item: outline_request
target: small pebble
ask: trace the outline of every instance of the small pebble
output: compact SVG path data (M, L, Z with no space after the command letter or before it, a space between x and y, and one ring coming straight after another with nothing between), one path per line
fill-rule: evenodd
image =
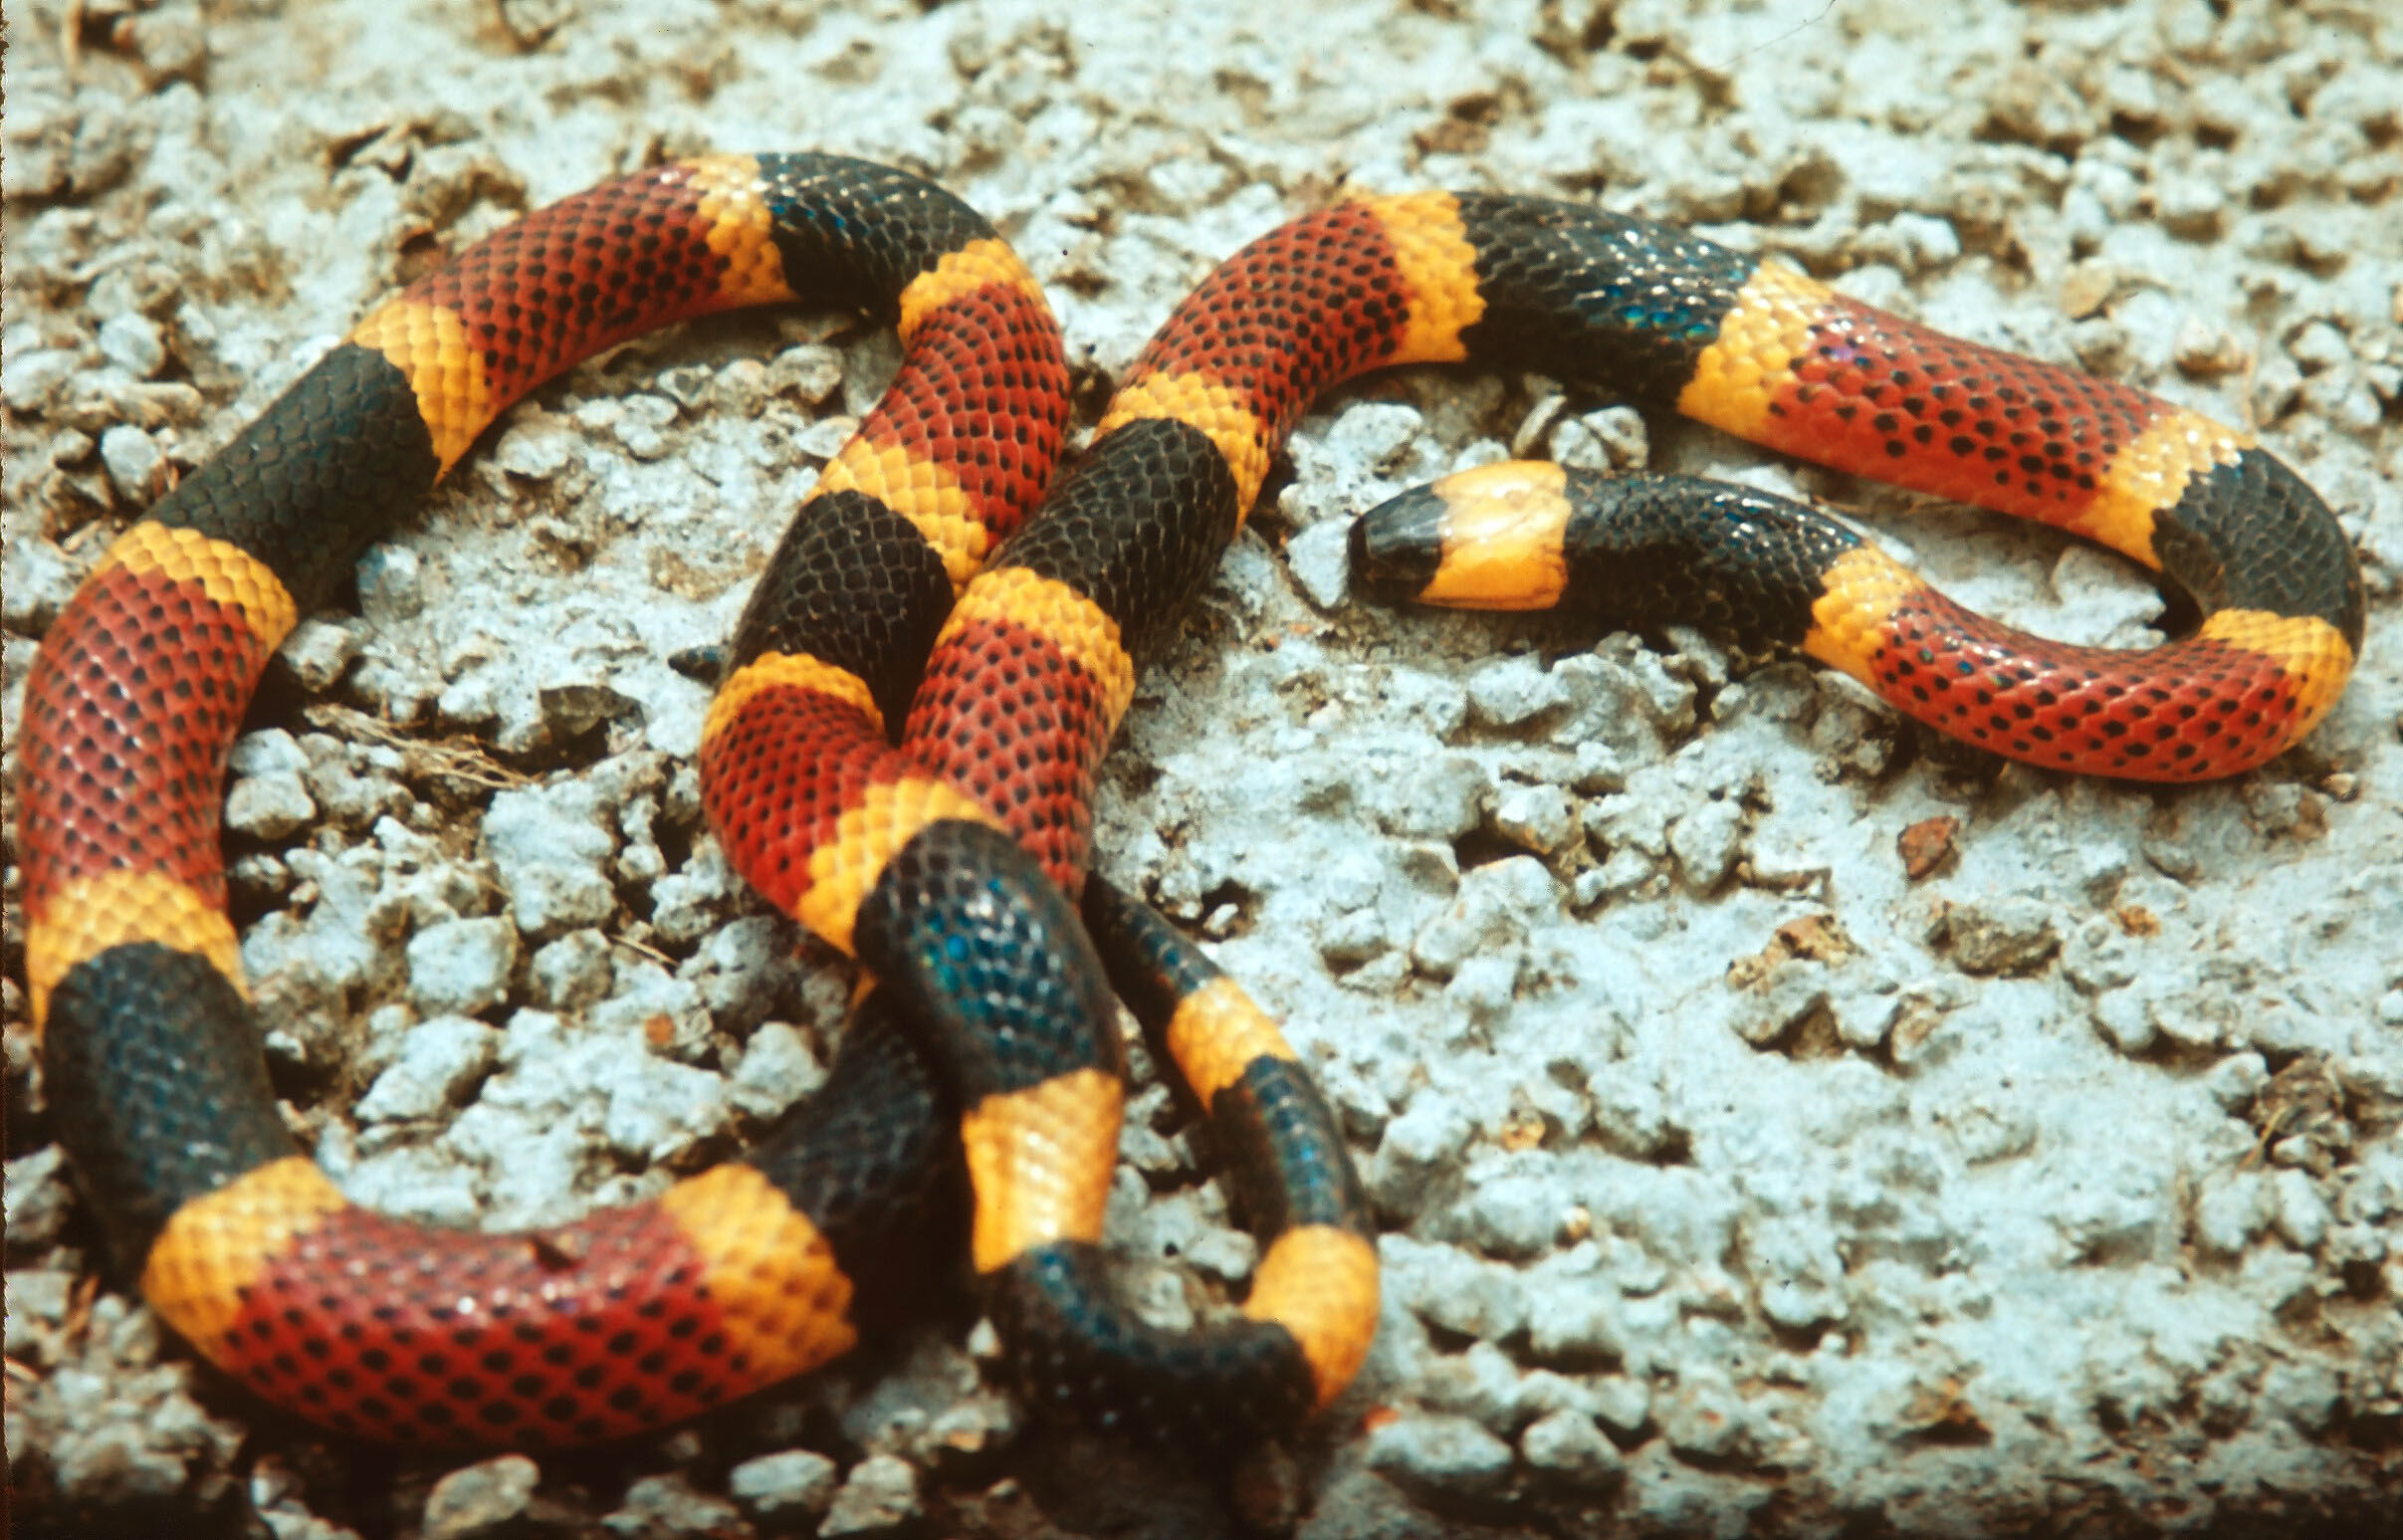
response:
M1322 609L1333 610L1344 605L1350 593L1349 525L1341 520L1325 520L1297 533L1286 543L1285 553L1289 570L1312 602Z
M281 657L305 689L313 693L324 693L336 683L359 652L359 640L349 626L311 616L300 621L279 652Z
M1493 818L1496 830L1524 848L1547 855L1561 850L1575 833L1575 810L1569 795L1554 785L1505 785L1495 796Z
M2325 1363L2307 1359L2276 1363L2264 1374L2259 1395L2263 1409L2272 1416L2282 1417L2306 1434L2315 1434L2328 1426L2340 1399L2341 1388L2335 1371Z
M823 1083L826 1073L798 1031L783 1022L767 1021L757 1027L746 1045L740 1065L728 1085L727 1096L739 1109L763 1122L773 1119Z
M2226 1259L2240 1254L2269 1224L2271 1217L2271 1194L2266 1180L2260 1173L2246 1172L2207 1180L2195 1200L2194 1220L2197 1241L2208 1250Z
M1920 820L1906 827L1897 838L1897 848L1907 877L1914 881L1926 878L1956 853L1955 839L1960 827L1960 820L1949 816L1939 816Z
M1560 703L1562 691L1558 680L1533 656L1519 655L1480 665L1470 674L1467 689L1472 720L1492 728L1508 729L1529 721Z
M550 937L575 928L599 926L615 914L617 891L603 865L615 852L615 829L590 781L565 780L497 793L486 811L479 850L494 863L520 928L532 937Z
M140 428L120 423L102 432L100 446L102 462L120 501L135 508L144 508L165 489L166 461L155 440Z
M1454 1496L1492 1495L1507 1482L1514 1462L1511 1447L1471 1420L1454 1416L1407 1416L1385 1423L1371 1432L1366 1456L1371 1467L1405 1484Z
M1536 1302L1530 1325L1529 1350L1539 1360L1572 1365L1593 1361L1616 1361L1625 1358L1627 1346L1618 1313L1616 1291L1580 1276Z
M368 548L355 565L360 612L371 623L382 625L405 620L422 611L426 598L421 560L412 549L388 543L379 543Z
M1561 1226L1562 1205L1557 1184L1535 1176L1503 1176L1478 1184L1468 1201L1464 1215L1471 1240L1490 1256L1510 1258L1528 1257L1550 1247Z
M1427 1200L1430 1187L1455 1168L1474 1132L1468 1121L1449 1100L1430 1088L1414 1098L1406 1112L1390 1121L1369 1172L1370 1185L1381 1206L1397 1213L1414 1214Z
M2146 836L2141 847L2146 861L2162 874L2182 883L2191 883L2200 873L2200 862L2188 847L2178 842L2154 836Z
M76 372L79 362L74 348L10 349L8 368L0 376L0 399L16 412L29 417L41 415L53 405Z
M2035 898L2007 895L1949 907L1942 920L1942 939L1956 967L1971 975L2022 975L2037 972L2061 947L2051 908Z
M1738 855L1743 829L1743 809L1732 798L1709 799L1668 826L1667 841L1686 886L1696 893L1708 893L1716 889L1731 873Z
M525 1455L509 1454L451 1471L437 1482L427 1497L423 1521L426 1540L476 1540L499 1533L526 1513L540 1480L540 1467Z
M2331 1218L2330 1210L2316 1183L2305 1173L2289 1170L2278 1172L2271 1180L2276 1228L2285 1241L2296 1250L2309 1251L2319 1246L2328 1233Z
M229 789L224 814L225 827L257 840L278 842L310 824L317 816L318 810L301 773L287 770L246 776L235 780Z
M1497 1343L1513 1338L1526 1329L1532 1310L1525 1286L1512 1268L1486 1262L1455 1247L1437 1243L1400 1247L1388 1255L1396 1271L1395 1290L1426 1324L1462 1337Z
M607 992L612 977L609 943L599 930L586 928L571 931L536 951L528 975L534 1002L551 1009L571 1009L596 1001Z
M832 395L842 382L842 355L838 349L819 343L805 343L790 347L768 362L769 388L779 393L789 393L808 405L818 405Z
M12 1251L33 1252L52 1244L64 1222L74 1200L62 1147L48 1145L5 1163L4 1199L0 1207L7 1216L7 1242ZM15 1303L12 1283L11 1304Z
M453 920L427 927L411 939L406 949L412 1000L427 1014L473 1015L499 1004L507 997L509 982L519 956L519 933L504 917Z
M622 1506L602 1519L602 1530L618 1540L715 1540L721 1536L740 1533L744 1522L739 1510L731 1503L712 1494L696 1491L682 1473L640 1477L628 1485Z
M152 378L163 367L166 354L162 331L157 323L138 313L113 317L100 328L97 337L99 348L105 356L138 378Z
M1748 1415L1743 1399L1725 1377L1714 1370L1703 1370L1683 1378L1658 1410L1660 1428L1671 1448L1683 1454L1710 1459L1728 1458L1737 1455L1750 1440Z
M1630 1375L1609 1375L1590 1382L1596 1416L1603 1427L1622 1438L1632 1438L1639 1434L1650 1421L1651 1393L1644 1382Z
M363 1123L433 1117L457 1102L471 1084L492 1068L502 1038L494 1028L470 1018L455 1015L437 1017L407 1029L397 1059L377 1077L355 1106L355 1116Z
M614 435L631 456L639 460L656 460L668 453L669 441L666 430L678 416L677 404L668 397L654 392L629 392L618 400L619 410L611 426Z
M2099 1031L2122 1055L2139 1056L2151 1047L2158 1034L2149 999L2136 990L2117 990L2096 997L2090 1011L2091 1018Z
M895 1528L915 1518L919 1512L916 1468L896 1455L872 1455L855 1466L835 1497L818 1533L823 1537L878 1534Z
M836 1462L816 1451L796 1449L756 1457L736 1465L728 1474L728 1490L751 1516L769 1522L825 1513L833 1502L840 1478Z
M1529 1466L1547 1472L1581 1489L1598 1490L1619 1484L1626 1476L1626 1458L1602 1432L1591 1416L1565 1409L1537 1420L1520 1434L1519 1446Z
M77 576L62 550L51 542L37 538L12 539L0 567L0 623L19 635L34 636L45 630L77 586Z

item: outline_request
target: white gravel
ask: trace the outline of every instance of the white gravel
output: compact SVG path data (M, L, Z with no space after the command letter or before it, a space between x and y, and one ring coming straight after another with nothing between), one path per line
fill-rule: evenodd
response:
M222 443L397 283L524 210L665 153L813 146L897 162L942 180L1004 227L1052 296L1090 406L1214 259L1345 186L1497 188L1593 199L1791 257L1845 290L1964 334L2111 374L2257 431L2325 495L2360 546L2372 603L2364 667L2313 740L2261 773L2181 792L2065 780L1938 746L1834 677L1734 659L1695 635L1594 638L1543 620L1375 612L1345 598L1343 521L1420 479L1514 452L1713 473L1854 509L1960 599L2076 641L2141 642L2162 608L2125 565L2038 532L1807 469L1562 381L1423 369L1347 389L1304 422L1276 486L1142 693L1104 778L1101 867L1157 899L1288 1022L1339 1109L1386 1227L1387 1308L1360 1391L1295 1450L1218 1486L1030 1427L977 1379L990 1336L933 1322L883 1353L623 1454L524 1462L416 1459L337 1482L348 1449L255 1413L115 1291L85 1307L98 1230L68 1197L32 1075L12 857L8 938L10 1473L20 1520L65 1535L119 1517L250 1509L272 1534L683 1533L1237 1534L2369 1534L2403 1508L2403 31L2378 0L2132 0L2116 5L1779 0L1265 5L446 3L6 0L5 728L11 754L33 645L110 532ZM821 1076L846 982L739 889L705 830L690 763L708 697L686 654L725 637L787 513L894 366L892 340L810 314L729 318L628 345L521 405L423 514L359 562L357 605L298 632L237 760L229 858L290 1114L354 1197L412 1216L515 1225L640 1196L728 1151ZM1139 1097L1111 1214L1138 1295L1165 1320L1222 1296L1251 1260L1164 1097Z

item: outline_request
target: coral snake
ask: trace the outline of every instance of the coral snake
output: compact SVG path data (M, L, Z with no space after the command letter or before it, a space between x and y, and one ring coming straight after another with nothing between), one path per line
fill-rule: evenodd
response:
M1947 337L1839 296L1787 267L1592 207L1479 193L1361 198L1287 222L1215 269L1136 359L1076 467L1050 487L1070 401L1058 330L1028 271L965 205L909 175L854 160L802 154L695 158L623 177L523 218L378 309L243 432L114 542L51 627L27 690L21 770L28 982L52 1115L122 1262L163 1320L234 1378L310 1420L375 1439L534 1445L594 1441L680 1419L821 1363L853 1344L862 1311L924 1256L966 1167L971 1257L1019 1384L1044 1407L1225 1438L1285 1428L1341 1395L1369 1349L1379 1298L1371 1221L1332 1116L1274 1023L1160 918L1086 873L1095 769L1134 690L1135 666L1235 535L1295 418L1328 385L1384 364L1480 358L1571 375L1836 468L2065 528L2152 566L2198 601L2194 634L2143 652L2058 646L1969 614L1824 516L1755 492L1675 477L1594 479L1535 465L1484 467L1403 497L1354 529L1356 571L1377 592L1495 607L1583 606L1622 620L1690 619L1835 664L1910 717L2037 766L2152 780L2226 776L2278 755L2329 710L2361 642L2363 593L2351 550L2323 503L2246 436L2135 390ZM731 861L772 904L863 964L867 980L827 1086L747 1155L676 1183L657 1199L529 1234L432 1231L350 1206L285 1130L248 1006L219 850L219 795L233 738L267 660L291 627L515 399L593 351L677 319L798 295L896 320L905 359L887 396L827 467L755 589L699 747L706 806ZM1263 1249L1242 1314L1181 1335L1148 1326L1110 1291L1098 1250L1122 1108L1121 997L1203 1110Z

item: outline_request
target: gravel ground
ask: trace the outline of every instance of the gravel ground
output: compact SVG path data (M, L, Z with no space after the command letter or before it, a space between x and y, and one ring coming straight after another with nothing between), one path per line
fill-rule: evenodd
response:
M2076 641L2142 642L2164 606L2124 565L2056 538L1810 470L1557 381L1426 369L1366 382L1324 403L1138 706L1106 774L1101 865L1160 901L1288 1021L1341 1111L1385 1224L1386 1316L1361 1388L1309 1437L1219 1474L1035 1426L979 1381L989 1337L962 1307L837 1370L665 1436L574 1458L400 1458L318 1436L203 1373L97 1269L98 1235L52 1145L23 1014L20 917L7 930L7 1439L17 1518L50 1535L507 1536L2358 1535L2403 1531L2403 25L2381 0L2129 0L2129 4L1602 0L1202 6L440 3L9 0L6 72L6 734L38 637L109 534L215 448L399 282L523 210L667 153L815 146L899 162L950 185L1009 231L1061 313L1088 417L1142 340L1215 258L1346 184L1541 191L1687 223L1957 332L2115 375L2255 430L2325 494L2360 547L2371 598L2366 663L2317 735L2265 771L2191 791L2128 789L2028 771L1921 737L1842 680L1668 634L1599 639L1541 621L1379 612L1347 601L1340 550L1349 515L1408 484L1508 451L1715 473L1856 510L1959 598ZM294 1122L354 1198L429 1220L523 1224L640 1196L721 1157L814 1083L845 981L734 882L700 819L691 763L707 693L677 662L726 633L785 515L894 367L891 339L807 314L732 318L628 345L537 395L414 523L361 560L356 603L295 636L236 755L228 856ZM1162 1090L1137 1097L1111 1218L1135 1291L1163 1321L1217 1308L1254 1259Z

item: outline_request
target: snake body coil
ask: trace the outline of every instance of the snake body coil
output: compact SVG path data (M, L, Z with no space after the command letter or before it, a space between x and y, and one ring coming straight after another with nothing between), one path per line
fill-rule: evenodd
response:
M2196 635L2143 653L2055 646L1971 615L1824 517L1749 492L1665 477L1593 485L1547 468L1489 468L1401 500L1356 532L1355 561L1373 587L1447 603L1592 606L1631 619L1693 618L1842 666L1920 721L2033 763L2103 774L2190 780L2256 766L2309 730L2340 691L2362 634L2359 572L2325 506L2247 438L2133 390L1955 340L1844 299L1793 272L1651 224L1540 199L1437 194L1353 201L1275 229L1216 270L1135 361L1080 464L1045 497L1069 411L1058 330L1027 272L972 211L913 177L851 160L789 155L690 160L621 179L528 216L378 310L229 446L116 541L52 628L27 693L23 780L29 990L61 1134L146 1298L196 1349L271 1400L337 1429L385 1439L536 1444L589 1441L676 1420L818 1364L851 1346L861 1313L946 1211L949 1173L965 1165L974 1201L970 1253L1024 1385L1047 1406L1226 1436L1285 1426L1341 1395L1368 1351L1378 1304L1373 1232L1334 1121L1274 1023L1143 906L1086 877L1095 769L1133 695L1136 659L1214 565L1297 416L1329 384L1390 363L1499 358L1604 382L1791 454L2072 530L2162 570L2206 611ZM832 461L760 581L702 736L704 797L729 858L777 907L865 964L873 978L825 1092L752 1154L575 1224L508 1236L425 1230L351 1207L284 1131L248 1012L218 847L220 783L243 709L282 636L511 402L581 357L658 324L798 294L893 318L906 351L892 391ZM1124 1098L1113 994L1126 998L1211 1122L1264 1250L1241 1320L1183 1337L1145 1327L1105 1287L1097 1249Z

